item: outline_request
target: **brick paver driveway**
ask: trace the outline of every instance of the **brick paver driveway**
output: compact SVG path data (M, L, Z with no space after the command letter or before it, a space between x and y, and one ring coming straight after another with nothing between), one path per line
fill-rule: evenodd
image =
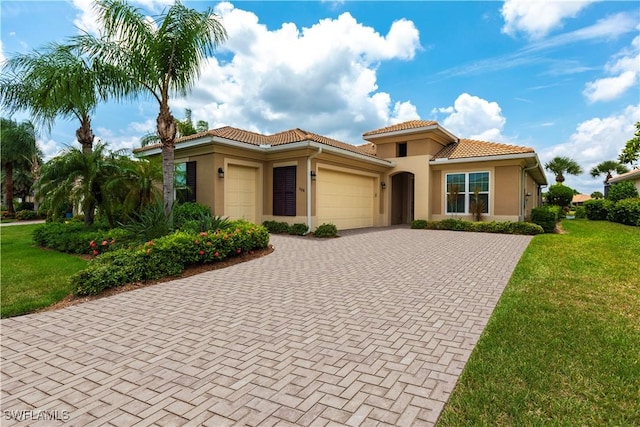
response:
M274 236L275 253L254 261L51 312L2 320L2 394L3 426L15 423L11 418L66 417L71 425L328 425L434 425L515 266L530 238L521 236L399 229L385 229L327 240ZM50 420L36 425L53 425Z

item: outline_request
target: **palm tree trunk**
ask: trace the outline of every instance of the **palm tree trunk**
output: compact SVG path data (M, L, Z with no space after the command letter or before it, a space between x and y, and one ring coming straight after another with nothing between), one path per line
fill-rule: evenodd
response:
M15 212L13 200L14 199L13 194L14 190L13 181L13 164L10 162L5 162L5 185L6 197L5 201L8 209L8 213L11 217L15 216Z
M81 120L81 126L77 129L76 133L77 141L81 144L82 148L82 152L86 155L92 154L93 143L94 139L94 135L91 128L91 122L89 117L85 115Z
M174 200L174 167L176 127L175 119L170 112L167 101L161 103L160 108L160 112L157 118L157 132L162 144L163 180L163 201L165 213L169 218Z

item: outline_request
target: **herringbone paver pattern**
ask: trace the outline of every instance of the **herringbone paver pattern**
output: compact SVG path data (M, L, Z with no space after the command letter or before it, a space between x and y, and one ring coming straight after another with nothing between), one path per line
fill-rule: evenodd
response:
M82 426L105 425L124 426L329 425L434 425L521 254L531 238L520 236L398 229L385 229L328 240L276 236L271 240L277 250L272 255L250 262L55 311L2 320L2 397L3 425L57 425L49 421L15 421L16 411L68 411L68 425Z

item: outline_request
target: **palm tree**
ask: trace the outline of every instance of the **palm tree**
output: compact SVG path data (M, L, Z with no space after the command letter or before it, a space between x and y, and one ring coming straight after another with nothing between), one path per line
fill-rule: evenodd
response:
M118 173L113 177L107 185L109 193L117 194L117 197L123 218L134 212L141 213L145 207L159 203L162 199L162 194L158 186L162 179L162 166L159 159L133 159L123 156L117 160Z
M620 163L614 160L607 160L609 161L604 161L599 164L591 169L590 173L594 178L602 175L606 175L604 183L607 184L612 177L612 172L617 172L615 173L620 174L630 171L627 167Z
M176 134L176 138L192 135L199 133L206 132L209 127L208 122L200 119L195 126L192 120L192 110L187 108L185 111L185 119L181 120L176 120L176 126L177 130ZM149 132L141 138L141 146L145 147L149 145L160 143L160 139L156 132Z
M554 158L550 161L545 164L545 169L555 174L557 183L561 183L565 181L564 173L567 173L575 176L580 175L583 171L579 164L570 158L558 156Z
M75 133L84 153L91 153L94 139L94 135L91 126L91 117L99 103L112 95L117 97L129 91L131 85L120 69L95 60L91 61L81 56L74 47L57 44L49 44L43 52L35 51L10 58L5 64L0 82L0 95L3 104L9 111L28 110L35 122L44 125L50 130L57 117L68 119L78 119L80 126Z
M100 0L95 4L99 22L104 30L104 35L100 38L87 34L76 37L77 44L92 57L113 65L126 72L136 88L125 95L132 98L145 93L156 99L159 105L159 113L157 117L157 134L162 145L163 175L163 201L166 214L170 213L174 195L174 154L177 126L169 107L170 94L186 95L200 75L202 63L227 36L225 29L211 9L200 12L186 7L178 1L152 22L138 9L120 0Z
M38 152L38 148L36 142L36 132L33 123L29 121L24 121L20 123L10 119L1 118L0 128L1 132L0 140L1 162L4 175L5 192L8 211L11 216L15 215L14 202L14 169L29 167L32 159Z
M85 225L91 225L94 219L96 207L104 209L108 217L112 211L113 197L109 192L107 185L110 179L117 175L116 155L106 152L106 144L97 144L91 153L86 153L76 148L69 148L61 154L43 165L40 178L37 187L38 196L54 214L70 204L76 207L81 207L83 212Z

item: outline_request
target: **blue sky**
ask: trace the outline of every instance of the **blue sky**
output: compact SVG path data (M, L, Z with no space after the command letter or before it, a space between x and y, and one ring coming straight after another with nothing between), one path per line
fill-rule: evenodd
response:
M410 119L436 120L458 136L534 147L543 162L559 155L575 158L587 173L577 177L569 176L566 184L586 193L602 189L601 179L591 178L587 171L601 161L616 158L640 117L640 5L630 1L541 1L509 0L502 2L413 1L409 2L270 2L184 2L197 10L214 7L231 37L204 66L201 78L189 97L172 99L172 111L177 118L184 117L184 108L192 108L194 120L206 120L212 128L229 125L268 134L297 127L356 144L362 143L362 132ZM2 1L0 59L39 48L52 41L62 42L82 30L97 31L90 0L62 1ZM95 134L113 149L138 147L141 136L154 128L157 106L151 99L100 105L92 121ZM51 132L41 131L40 144L48 157L74 142L77 123L60 120ZM170 0L144 0L131 2L152 15L159 14ZM14 118L28 118L23 112Z

